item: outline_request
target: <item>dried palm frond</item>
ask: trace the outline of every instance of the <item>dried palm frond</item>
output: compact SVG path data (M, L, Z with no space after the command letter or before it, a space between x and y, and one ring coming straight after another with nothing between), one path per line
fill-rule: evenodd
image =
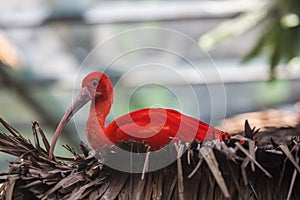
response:
M268 127L277 127L277 128L289 126L294 127L297 125L300 120L300 112L296 112L292 111L276 109L267 109L261 111L244 113L233 116L222 121L222 130L228 131L231 133L236 133L243 132L244 128L244 124L243 123L247 118L250 123L251 121L251 125L256 127L260 127L260 130L264 130Z
M69 146L64 147L73 154L73 158L65 158L55 157L52 161L48 156L49 144L44 134L37 123L33 122L34 145L4 121L0 118L0 122L11 134L0 133L0 151L16 156L16 160L10 163L10 168L8 172L2 174L0 194L0 199L181 199L273 199L300 198L300 182L299 176L297 177L299 165L299 136L300 126L272 130L268 129L258 133L255 129L251 129L246 120L244 132L229 139L224 142L208 141L202 143L194 142L187 145L182 143L169 145L163 151L162 158L150 152L144 144L130 143L121 143L120 145L123 149L138 152L144 152L140 165L135 165L144 171L140 173L124 172L107 166L106 162L121 154L117 147L107 147L104 155L80 143L82 153L77 153ZM174 162L162 168L148 173L147 168L154 162L163 162L164 156L176 156ZM278 139L278 135L271 136L277 131L282 132L284 139ZM252 141L256 147L250 151L249 147ZM44 147L41 147L40 138ZM124 162L129 159L125 157Z

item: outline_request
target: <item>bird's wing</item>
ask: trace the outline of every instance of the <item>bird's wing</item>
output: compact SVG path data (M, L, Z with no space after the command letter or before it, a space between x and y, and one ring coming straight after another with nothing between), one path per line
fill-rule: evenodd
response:
M128 141L145 142L152 147L153 150L158 149L164 146L171 140L177 141L182 140L186 142L190 142L194 140L202 141L208 137L209 138L216 137L217 139L222 132L196 119L182 114L177 111L169 109L157 108L146 109L138 110L118 118L108 125L106 129L106 133L109 133L111 139L113 143Z
M182 114L177 111L173 110L168 110L170 120L172 121L176 121L179 125L179 127L176 134L176 138L183 141L190 142L194 140L200 141L209 140L213 140L215 139L222 140L222 136L224 132L213 127L195 118Z
M140 142L145 142L153 148L151 149L158 149L166 145L170 141L170 137L177 131L170 128L170 121L166 109L153 109L145 108L147 109L138 110L122 116L116 119L112 122L106 127L106 133L110 133L108 134L113 136L110 137L113 143L133 141ZM176 127L176 123L172 126Z

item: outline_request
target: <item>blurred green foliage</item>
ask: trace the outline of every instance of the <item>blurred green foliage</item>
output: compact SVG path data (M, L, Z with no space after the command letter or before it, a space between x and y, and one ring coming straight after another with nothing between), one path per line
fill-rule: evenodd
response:
M227 39L229 39L246 32L259 24L263 23L264 29L251 51L243 58L243 62L246 62L260 56L267 56L269 61L271 79L276 78L275 69L280 63L286 65L295 58L299 57L300 53L300 4L299 0L274 0L270 1L267 1L258 8L247 11L234 18L223 23L213 30L199 38L199 45L208 50L215 48L219 43ZM257 1L257 3L261 3L261 1Z
M250 60L266 52L268 52L269 63L271 68L271 78L274 78L274 69L282 62L286 64L294 58L299 56L300 50L300 25L299 21L300 11L300 2L297 0L278 0L276 6L273 7L268 17L269 22L265 30L260 37L254 47L244 59L244 61Z

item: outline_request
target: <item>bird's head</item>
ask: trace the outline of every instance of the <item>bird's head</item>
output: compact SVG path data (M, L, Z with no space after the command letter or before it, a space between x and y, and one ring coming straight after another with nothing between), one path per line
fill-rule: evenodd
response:
M88 95L90 98L86 100L91 101L104 101L113 96L113 88L108 76L101 72L92 72L83 79L82 84L80 95Z
M61 133L63 129L73 116L77 112L86 104L91 100L93 105L100 103L102 108L105 109L107 106L106 112L108 112L112 103L113 97L113 88L108 76L101 72L92 72L85 77L82 82L82 86L79 95L75 99L73 103L69 108L61 120L56 130L52 140L51 146L49 152L49 157L52 158L56 142Z

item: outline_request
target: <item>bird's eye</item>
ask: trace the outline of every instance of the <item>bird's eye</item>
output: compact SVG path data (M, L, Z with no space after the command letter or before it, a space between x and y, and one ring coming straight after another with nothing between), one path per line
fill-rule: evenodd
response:
M98 85L98 81L93 81L92 83L93 87L97 87Z

